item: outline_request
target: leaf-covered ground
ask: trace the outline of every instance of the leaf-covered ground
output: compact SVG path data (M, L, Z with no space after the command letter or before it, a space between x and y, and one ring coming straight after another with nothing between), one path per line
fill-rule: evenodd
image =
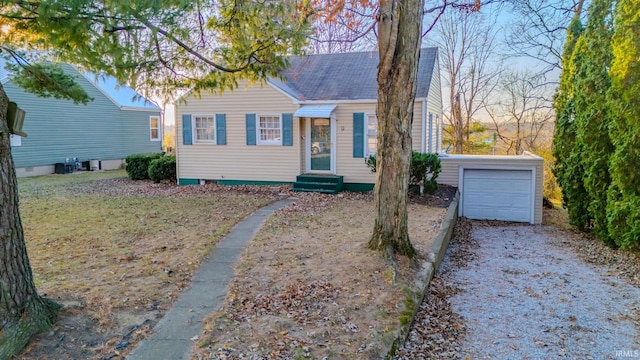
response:
M194 359L295 359L299 358L320 359L377 359L393 338L403 318L402 312L406 289L412 284L416 270L406 259L401 259L397 272L384 261L380 254L367 249L366 245L372 230L375 211L372 196L368 194L343 193L336 196L316 194L295 194L299 199L295 204L278 211L249 245L236 267L236 275L229 287L229 294L220 310L211 315L198 342ZM413 244L422 257L427 254L455 190L449 188L435 196L413 197L409 207L409 233Z
M21 199L20 206L27 246L35 281L40 293L66 305L52 331L37 337L19 358L26 359L81 359L108 357L126 353L139 335L143 335L171 305L183 289L188 287L199 263L231 227L253 211L279 198L280 188L259 187L177 186L173 184L156 184L146 181L131 181L121 172L83 173L20 179L19 186Z
M396 360L423 359L477 359L502 358L613 359L632 354L640 345L640 256L636 253L610 249L593 237L573 231L567 224L566 213L563 209L545 209L544 218L545 226L531 226L513 223L469 221L463 219L458 223L440 274L433 281L405 345L399 351Z
M374 356L380 341L389 337L399 318L397 313L403 298L402 284L412 278L414 272L406 262L397 275L393 273L379 256L364 248L372 223L373 210L371 195L344 193L334 196L290 193L288 187L249 186L227 187L214 185L181 187L170 184L156 184L146 181L129 181L121 171L62 175L20 179L21 208L29 253L39 291L66 305L52 330L34 338L18 359L122 359L151 329L183 289L187 287L200 261L232 226L252 211L283 196L298 196L298 203L278 212L250 245L237 269L239 274L231 285L225 308L211 318L198 342L200 355L231 358L241 353L269 349L267 357L276 358L315 357L325 353L334 358ZM425 252L455 189L445 187L433 196L411 198L411 240L420 251ZM219 342L213 337L216 330L230 322L261 325L251 330L255 337ZM223 336L234 334L235 328L227 328ZM308 332L299 329L311 325Z

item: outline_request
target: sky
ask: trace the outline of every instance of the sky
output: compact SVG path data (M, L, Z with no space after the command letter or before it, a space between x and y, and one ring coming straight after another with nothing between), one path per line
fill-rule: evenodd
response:
M498 46L503 53L507 51L505 43L510 27L519 20L518 15L514 14L507 5L489 5L482 8L480 13L489 16L496 15L490 24L502 29L498 31L497 38ZM505 69L524 71L524 70L539 71L543 66L530 58L522 57L509 56L504 63ZM445 111L449 108L449 102L446 95L449 91L446 79L446 72L441 71L442 81L442 87L443 99ZM176 122L173 118L174 110L174 105L168 105L165 110L166 124L172 124ZM547 81L554 82L558 80L561 71L557 70L547 74ZM432 35L428 33L423 42L423 46L429 46L429 39Z

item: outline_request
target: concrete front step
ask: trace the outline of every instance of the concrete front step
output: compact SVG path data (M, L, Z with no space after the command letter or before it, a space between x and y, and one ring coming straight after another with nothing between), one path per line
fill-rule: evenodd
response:
M295 187L291 189L294 191L297 192L315 192L331 194L337 194L340 192L336 190L317 188L313 189L300 187Z
M339 193L343 188L343 176L316 174L302 174L297 176L296 181L293 186L292 190L302 192L318 192L334 194Z

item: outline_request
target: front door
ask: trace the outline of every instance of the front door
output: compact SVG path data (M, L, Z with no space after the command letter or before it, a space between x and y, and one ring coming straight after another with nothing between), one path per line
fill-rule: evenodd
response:
M333 153L332 119L326 118L310 118L308 122L308 138L309 140L307 144L308 152L308 156L307 167L310 172L332 172L333 168L333 163L332 159Z

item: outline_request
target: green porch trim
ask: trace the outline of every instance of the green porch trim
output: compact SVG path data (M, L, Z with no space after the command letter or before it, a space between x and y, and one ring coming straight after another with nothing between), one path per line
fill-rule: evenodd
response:
M375 185L376 184L370 183L344 183L343 185L343 189L347 191L356 192L367 192L372 191Z
M217 180L217 184L222 185L232 186L235 185L290 185L294 182L278 181L269 181L247 180Z
M198 185L199 183L199 179L181 178L179 179L178 180L178 185Z

